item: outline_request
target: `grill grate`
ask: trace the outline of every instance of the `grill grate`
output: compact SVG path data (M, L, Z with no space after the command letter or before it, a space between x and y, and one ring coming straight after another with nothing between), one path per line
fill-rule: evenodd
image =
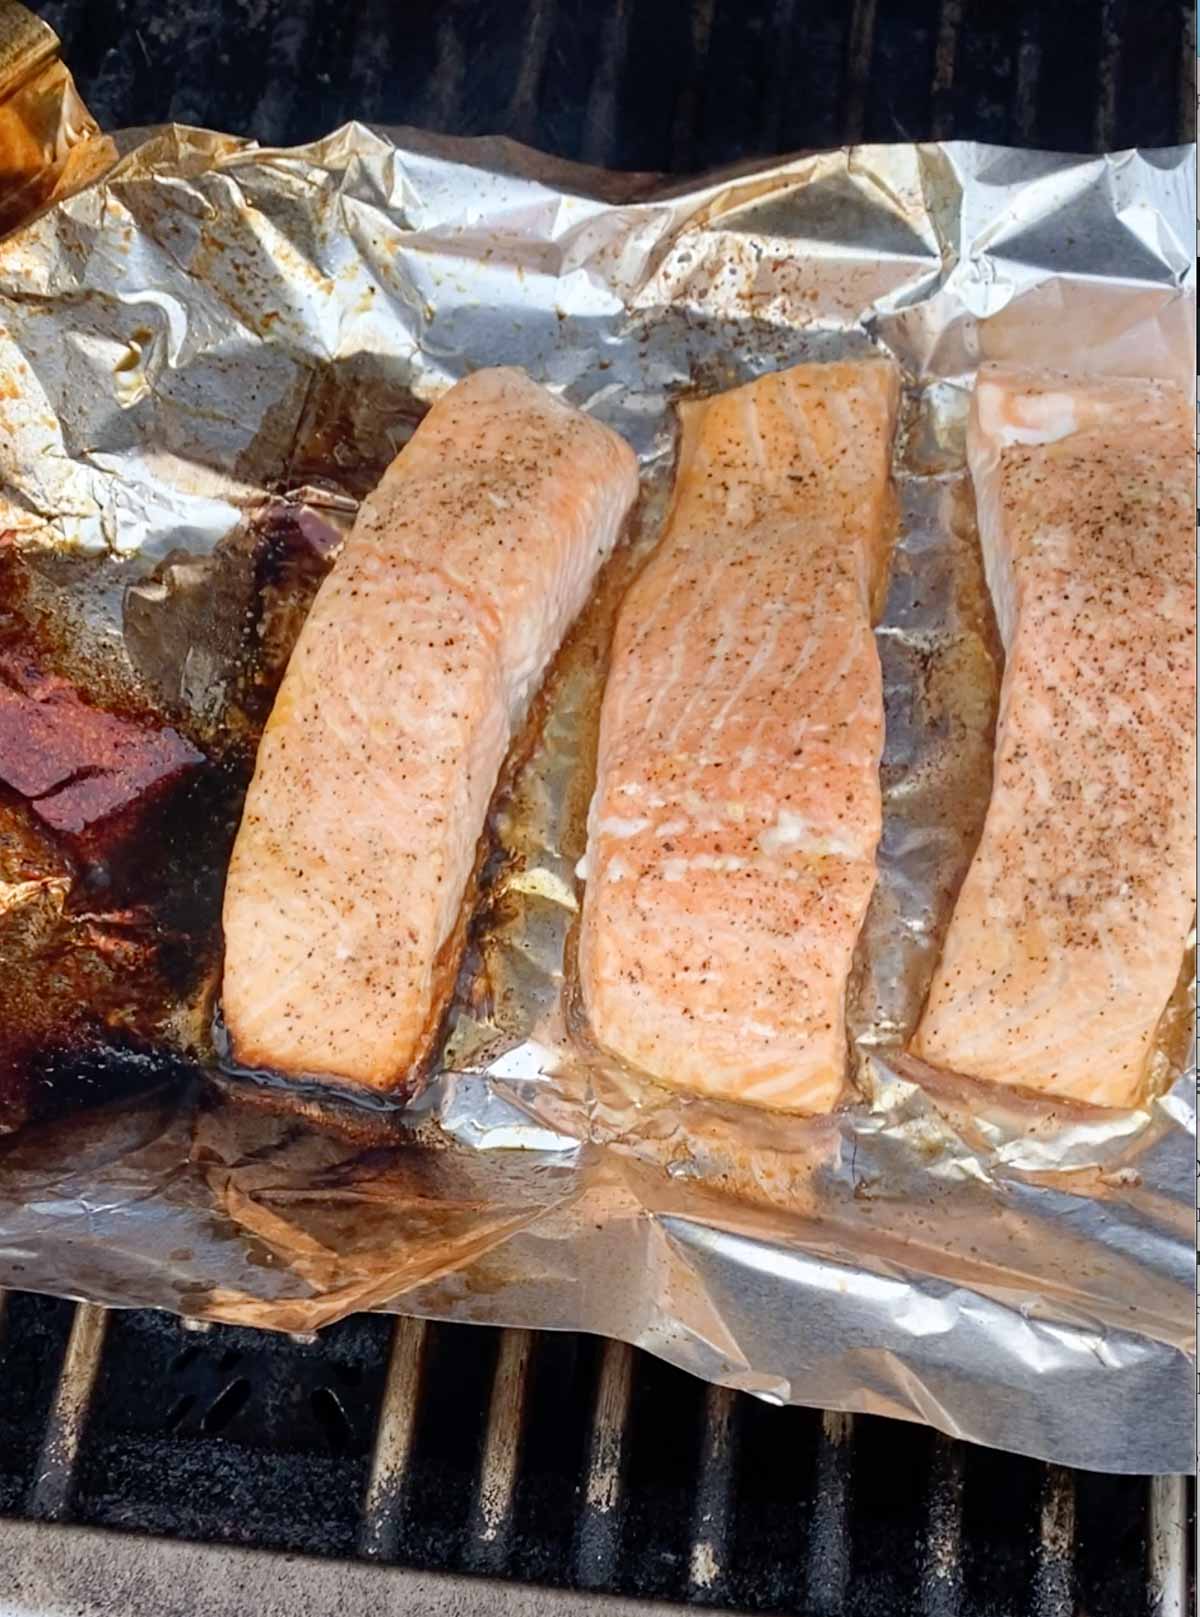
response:
M317 0L185 0L169 8L147 0L33 0L58 34L87 101L105 128L173 119L212 124L277 144L312 138L351 116L469 134L505 133L560 155L626 168L691 171L756 155L859 139L886 141L947 135L1076 151L1191 140L1195 130L1195 22L1193 0L1014 0L1001 7L984 0L620 0L597 6L593 0L410 0L402 9L380 0L340 8Z
M361 1315L308 1340L219 1326L197 1328L152 1311L112 1312L14 1293L7 1299L0 1345L0 1508L14 1516L334 1558L426 1573L490 1575L454 1588L462 1611L492 1609L496 1578L725 1609L865 1617L1185 1617L1193 1577L1187 1558L1195 1504L1184 1480L1094 1476L966 1446L919 1428L876 1419L770 1406L702 1383L621 1344ZM108 1614L103 1590L90 1590L84 1611Z

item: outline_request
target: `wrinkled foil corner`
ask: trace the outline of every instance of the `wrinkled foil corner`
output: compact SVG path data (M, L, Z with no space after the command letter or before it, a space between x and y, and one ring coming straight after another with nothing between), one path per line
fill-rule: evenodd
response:
M115 159L116 148L101 132L80 98L69 70L58 57L59 40L47 24L15 0L2 0L0 7L0 173L0 235L14 229L41 207L95 179Z

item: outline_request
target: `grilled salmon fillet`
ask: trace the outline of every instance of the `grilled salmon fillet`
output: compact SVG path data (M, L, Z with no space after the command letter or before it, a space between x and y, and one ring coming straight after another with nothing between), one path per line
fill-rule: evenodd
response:
M579 959L581 1000L596 1043L640 1071L680 1089L799 1113L827 1112L838 1099L846 1069L845 996L853 952L875 881L882 808L878 772L884 729L880 670L871 624L883 594L892 525L890 451L898 398L898 370L883 359L793 367L703 402L685 403L674 501L663 540L621 607L601 717L597 785L590 813Z
M1194 460L1190 402L1173 386L1133 380L1093 382L985 366L975 392L967 439L987 572L1006 654L996 738L993 792L980 842L958 900L913 1049L925 1059L971 1075L1111 1107L1131 1105L1140 1097L1156 1030L1180 971L1194 904L1195 659Z
M231 861L224 904L225 954L223 1011L234 1059L248 1066L385 1090L408 1086L435 1029L488 805L509 744L565 632L584 602L637 494L636 457L618 435L563 403L513 368L476 371L437 402L367 500L302 629L265 730Z

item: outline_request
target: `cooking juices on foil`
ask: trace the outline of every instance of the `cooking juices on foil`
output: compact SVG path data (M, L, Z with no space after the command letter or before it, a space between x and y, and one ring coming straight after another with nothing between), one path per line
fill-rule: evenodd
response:
M1015 353L1062 366L1084 352L1099 370L1174 374L1190 334L1190 154L1075 160L957 145L854 150L663 193L541 166L533 155L350 129L299 153L257 152L220 137L175 129L136 148L116 171L0 244L0 360L21 385L0 403L0 551L23 585L3 599L15 641L142 738L203 757L139 803L144 875L120 891L124 937L159 951L180 935L187 983L114 1021L152 1087L64 1119L35 1118L0 1145L0 1282L282 1328L308 1329L362 1307L621 1335L703 1376L780 1400L889 1413L1066 1463L1130 1470L1185 1469L1190 1462L1193 1128L1187 1080L1169 1083L1187 1036L1186 995L1177 996L1155 1095L1140 1112L1087 1112L920 1070L903 1057L987 803L999 659L961 451L964 408L978 358ZM847 1005L858 1101L820 1120L794 1118L667 1093L595 1058L571 1035L578 882L607 653L617 602L660 532L673 458L673 404L806 359L844 357L888 348L910 376L894 467L902 514L879 643L887 724L879 872ZM644 466L636 523L552 668L527 756L493 802L481 895L440 1066L418 1106L362 1139L243 1104L247 1087L193 1083L177 1053L205 1053L214 988L220 883L257 737L303 612L354 514L426 404L469 369L516 363L624 433ZM27 879L72 948L107 908L87 897L79 864L56 865L34 840ZM159 846L172 822L194 856L192 882ZM165 813L199 792L199 823ZM5 926L21 913L6 874Z
M0 878L7 888L0 926L5 965L4 1014L0 1032L0 1132L34 1118L151 1085L210 1053L207 1033L220 959L220 899L257 737L303 615L341 537L311 512L269 500L207 559L169 552L160 565L135 579L126 565L10 547L0 550ZM220 713L192 711L137 675L139 652L152 639L160 666L177 653L188 662L220 640L228 687ZM71 607L121 593L133 676L114 666L104 642L77 619Z

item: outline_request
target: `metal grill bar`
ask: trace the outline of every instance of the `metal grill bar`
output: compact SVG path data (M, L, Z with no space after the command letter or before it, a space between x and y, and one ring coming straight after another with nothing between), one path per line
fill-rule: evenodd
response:
M699 1603L709 1603L726 1581L736 1453L736 1394L728 1388L710 1384L705 1397L704 1426L692 1523L688 1581L690 1598Z
M775 0L772 61L763 102L760 126L762 147L771 150L780 150L784 111L789 92L794 86L792 71L792 44L795 34L795 0Z
M455 110L461 103L465 72L465 64L462 46L456 29L453 8L448 5L437 30L436 41L436 63L428 87L425 121L429 126L438 129L453 128Z
M78 1456L89 1404L99 1369L109 1312L95 1304L82 1303L77 1306L27 1505L28 1515L43 1521L61 1521L69 1511Z
M576 1580L585 1588L600 1588L612 1583L619 1549L620 1511L622 1499L632 1385L633 1351L626 1343L609 1340L604 1343L590 1444L583 1507L575 1547Z
M922 1610L926 1617L958 1617L962 1605L963 1589L962 1553L963 1503L963 1452L959 1445L939 1434L935 1439L928 1508L928 1525L921 1579Z
M270 70L264 74L262 91L249 118L249 128L267 139L283 140L290 125L289 117L295 98L296 88L304 78L302 66L315 18L315 5L299 0L276 18L272 28L268 54Z
M713 25L715 0L694 0L691 16L692 54L691 67L678 97L672 131L672 157L674 169L685 170L692 164L695 145L695 135Z
M515 138L529 140L534 133L540 85L550 39L554 8L553 0L531 0L528 23L522 46L520 65L515 82L507 119L508 130Z
M1114 144L1121 41L1121 33L1118 23L1119 0L1102 0L1099 28L1100 42L1094 144L1097 150L1110 150Z
M1181 144L1196 140L1197 84L1197 17L1193 0L1184 0L1181 5L1183 44L1182 50L1179 104L1179 121L1178 138Z
M1074 1565L1076 1498L1074 1473L1062 1467L1048 1466L1045 1471L1040 1518L1036 1568L1034 1581L1035 1609L1039 1617L1071 1617L1074 1610Z
M850 1573L849 1524L852 1440L854 1432L854 1416L846 1412L824 1411L822 1417L816 1468L816 1496L811 1524L806 1583L807 1607L815 1617L836 1617L844 1608Z
M855 0L849 26L847 45L846 102L845 117L847 142L860 142L864 135L866 95L870 79L877 11L877 0Z
M946 138L953 128L950 101L957 61L958 43L963 17L963 0L942 0L936 45L932 86L932 130L935 138Z
M527 1330L509 1329L501 1334L480 1468L473 1534L473 1561L480 1570L494 1570L503 1565L510 1540L533 1345L533 1335Z
M1035 37L1023 31L1017 51L1013 116L1017 137L1024 142L1032 142L1036 121L1036 103L1037 87L1041 66L1041 45Z
M1188 1606L1188 1537L1187 1478L1180 1476L1157 1476L1150 1479L1148 1557L1147 1576L1154 1617L1186 1617Z
M594 77L587 110L583 149L584 161L600 164L610 160L616 133L620 82L628 35L630 0L613 0L604 27L601 58Z
M380 118L383 102L382 92L387 64L387 54L379 49L380 19L382 14L378 5L370 0L360 0L355 21L351 51L355 88L363 118L373 120Z
M364 1507L358 1550L363 1556L382 1560L394 1557L398 1542L400 1513L404 1506L409 1466L415 1433L428 1330L426 1320L398 1317L395 1328Z

